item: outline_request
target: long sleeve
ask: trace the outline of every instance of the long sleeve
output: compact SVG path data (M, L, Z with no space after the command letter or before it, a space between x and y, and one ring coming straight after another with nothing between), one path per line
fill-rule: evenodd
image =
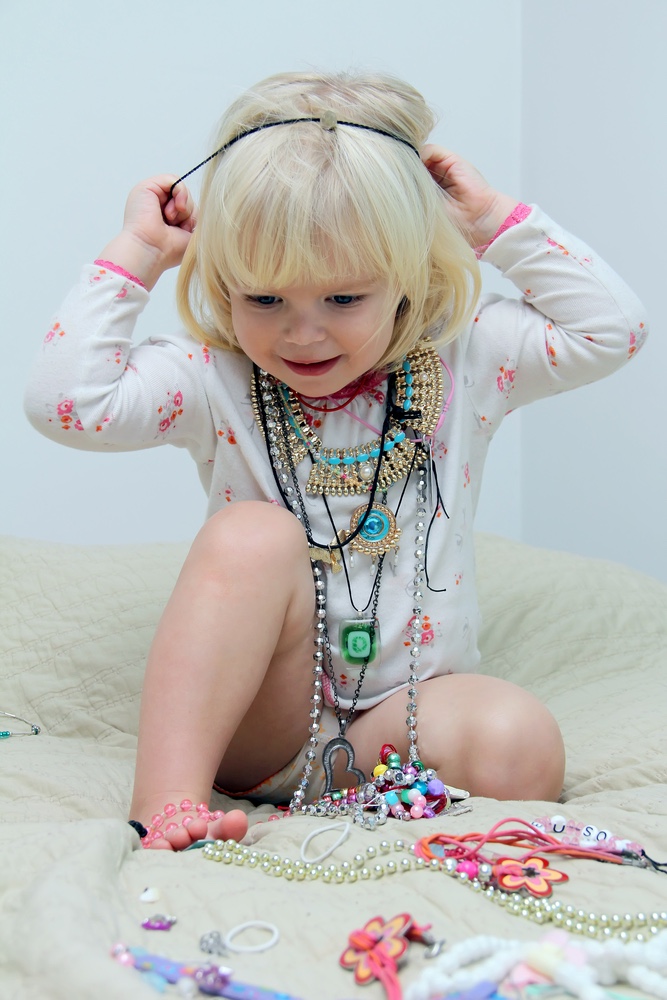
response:
M647 336L647 322L642 304L615 272L580 240L563 230L534 205L528 218L506 231L492 243L482 258L497 267L521 292L521 300L491 296L482 301L466 343L466 382L470 401L489 430L494 429L507 411L540 398L597 380L614 372L636 353Z
M422 606L421 677L478 669L479 611L475 583L473 523L489 443L506 413L525 403L604 377L633 357L647 335L643 308L621 279L592 252L534 206L527 218L498 236L482 255L516 285L521 298L485 297L467 331L441 350L448 407L434 436L432 449L443 508L435 510L428 539L428 565L434 591L426 589ZM135 324L148 299L147 293L129 280L88 265L48 331L25 401L32 424L52 439L83 448L134 449L168 442L189 448L208 496L208 515L241 501L281 502L265 444L254 418L250 392L251 364L246 356L207 348L181 333L130 346ZM404 540L385 573L381 592L382 664L366 675L358 709L367 709L406 685L406 649L413 640L413 602L405 583L414 577L414 548ZM363 608L369 592L369 565L364 556L346 573L328 577L327 607L332 625L330 641L341 707L349 708L357 685L353 668L339 657L337 624L351 616L351 602ZM329 412L317 426L324 447L363 449L382 426L386 410L386 382L354 398L344 410ZM357 496L330 496L326 507L318 496L305 494L304 499L314 537L325 541L347 526L361 499ZM417 515L416 484L399 481L388 487L386 500L407 540L411 536ZM302 485L309 472L305 459L296 470Z
M65 300L45 337L25 395L25 407L30 422L42 433L60 443L84 449L132 450L168 443L189 447L194 457L214 454L215 442L205 384L210 353L206 347L181 334L132 346L135 324L149 298L148 293L133 282L94 264L85 266L79 281Z

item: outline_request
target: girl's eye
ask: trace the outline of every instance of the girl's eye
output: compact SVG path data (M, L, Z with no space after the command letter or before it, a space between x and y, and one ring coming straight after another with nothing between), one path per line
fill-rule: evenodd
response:
M331 297L333 302L338 305L344 306L351 305L362 300L364 296L358 295L335 295Z
M255 304L262 306L270 306L275 304L278 300L278 296L268 295L259 295L255 296L250 296L249 301Z

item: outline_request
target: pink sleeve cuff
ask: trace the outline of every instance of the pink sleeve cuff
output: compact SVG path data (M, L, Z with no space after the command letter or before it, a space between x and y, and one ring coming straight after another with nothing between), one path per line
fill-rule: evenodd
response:
M498 237L507 230L521 222L530 214L532 208L520 202L510 215L505 220L489 242L482 246L476 247L474 251L479 260L485 252Z
M102 267L130 280L141 287L145 289L146 285L140 279L121 267L109 261L100 259L96 259L93 263L98 266Z

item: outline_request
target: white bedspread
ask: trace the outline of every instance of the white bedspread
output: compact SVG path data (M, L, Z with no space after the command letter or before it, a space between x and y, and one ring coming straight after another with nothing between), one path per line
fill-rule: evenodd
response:
M286 992L303 1000L380 999L384 994L379 984L361 989L337 962L351 932L379 913L387 919L404 910L451 943L478 932L518 938L538 938L544 929L501 908L442 873L415 870L343 885L278 878L243 866L205 861L199 849L179 855L143 851L126 820L132 781L139 701L146 650L187 548L177 545L78 547L7 538L0 541L0 708L42 726L39 737L0 740L0 997L22 1000L121 1000L156 996L139 974L112 961L109 950L119 941L201 964L199 936L213 929L225 932L248 919L266 920L278 926L281 941L268 952L226 958L239 980ZM524 685L545 700L561 724L569 756L562 804L471 799L472 812L404 825L393 820L375 834L355 827L331 860L348 860L374 846L381 861L402 856L381 853L380 841L411 840L439 831L485 830L504 816L531 818L559 813L642 843L651 857L667 862L667 586L616 565L531 548L491 536L478 536L479 587L485 623L483 635L484 670ZM667 876L643 869L577 860L560 860L571 881L556 888L553 895L587 914L667 911ZM271 853L296 859L305 836L328 821L301 817L266 822L273 809L246 805L252 824L249 840ZM418 978L425 965L418 945L412 945L400 977L404 987ZM141 929L141 921L155 912L173 914L179 921L168 933ZM338 836L332 831L317 838L309 850L319 853ZM159 903L146 904L138 898L147 885L159 890ZM0 729L15 727L0 716Z

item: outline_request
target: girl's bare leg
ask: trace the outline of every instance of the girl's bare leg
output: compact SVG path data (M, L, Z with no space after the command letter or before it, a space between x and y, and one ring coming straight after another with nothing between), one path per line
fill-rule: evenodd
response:
M265 502L236 503L212 516L195 540L157 630L148 658L141 708L138 749L131 817L146 824L169 803L208 801L215 776L232 791L250 787L291 761L305 741L312 681L314 587L303 527L291 513ZM208 828L200 820L186 829L181 827L153 846L180 849L203 835L242 838L247 828L246 816L236 809ZM183 817L179 812L172 820L178 824Z
M417 708L418 746L424 762L438 771L441 780L470 791L472 795L503 799L556 801L562 792L565 764L563 740L556 721L546 707L527 691L499 678L476 674L454 674L423 681L418 686ZM368 774L373 770L382 743L390 742L407 760L406 693L402 690L362 715L350 725L348 735L355 749L355 762ZM336 778L344 784L341 773L342 761L337 761Z

